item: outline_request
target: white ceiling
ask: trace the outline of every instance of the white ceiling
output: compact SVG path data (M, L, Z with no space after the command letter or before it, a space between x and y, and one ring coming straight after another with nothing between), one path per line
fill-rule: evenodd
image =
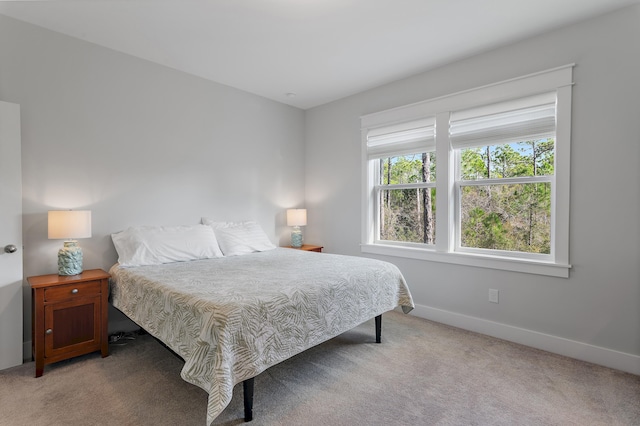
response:
M86 0L82 1L0 1L0 13L47 28L297 107L306 109L431 69L449 62L632 4L638 4L640 0L198 0Z

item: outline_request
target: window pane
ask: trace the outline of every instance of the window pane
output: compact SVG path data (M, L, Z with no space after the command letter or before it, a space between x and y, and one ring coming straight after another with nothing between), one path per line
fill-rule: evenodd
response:
M380 190L380 214L381 232L380 239L390 241L421 243L431 244L435 243L435 198L436 188L416 188L412 189Z
M554 139L544 139L518 142L507 144L487 146L483 147L462 149L460 169L462 180L477 180L489 178L503 178L550 175L554 175Z
M466 247L548 254L550 253L551 217L551 183L526 183L524 184L473 186L461 186L461 246Z
M412 183L435 182L435 152L430 152L383 158L379 159L380 175L380 184L386 185L389 184L403 184Z

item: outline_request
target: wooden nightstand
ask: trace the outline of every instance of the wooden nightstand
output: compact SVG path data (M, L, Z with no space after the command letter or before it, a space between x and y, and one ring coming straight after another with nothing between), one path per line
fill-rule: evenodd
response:
M303 244L301 247L284 246L287 248L290 248L299 250L317 252L322 252L323 246L320 246Z
M72 276L61 276L54 274L30 277L27 279L32 289L32 329L33 355L36 366L35 378L42 376L45 365L100 350L102 357L108 356L108 280L110 275L101 269L85 270L80 274Z

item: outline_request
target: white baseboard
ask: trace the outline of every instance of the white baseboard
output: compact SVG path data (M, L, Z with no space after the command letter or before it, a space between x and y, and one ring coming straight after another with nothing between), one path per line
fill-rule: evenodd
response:
M470 316L417 304L415 308L411 313L416 316L467 330L476 332L576 359L635 374L640 376L640 356L621 352L559 337Z

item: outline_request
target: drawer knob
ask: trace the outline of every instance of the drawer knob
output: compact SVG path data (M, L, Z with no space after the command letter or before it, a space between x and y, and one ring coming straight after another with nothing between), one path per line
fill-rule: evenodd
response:
M52 329L47 329L45 333L48 335L52 334Z
M78 293L78 289L76 288L72 289L71 292L72 294L76 294Z

